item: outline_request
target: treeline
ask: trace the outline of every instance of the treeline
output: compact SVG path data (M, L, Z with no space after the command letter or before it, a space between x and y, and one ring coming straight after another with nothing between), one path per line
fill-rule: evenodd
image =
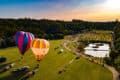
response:
M120 23L118 23L116 27L114 29L114 43L115 47L114 50L112 50L110 54L110 58L106 59L106 61L108 64L114 66L120 73Z
M113 30L115 25L116 25L117 21L109 22L91 22L79 20L66 21L52 20L43 19L39 20L31 19L0 19L0 48L6 48L4 47L14 46L15 44L13 36L14 36L15 32L20 31L27 31L33 33L35 36L36 37L48 39L61 39L66 35L79 33L92 30L94 29L101 30Z

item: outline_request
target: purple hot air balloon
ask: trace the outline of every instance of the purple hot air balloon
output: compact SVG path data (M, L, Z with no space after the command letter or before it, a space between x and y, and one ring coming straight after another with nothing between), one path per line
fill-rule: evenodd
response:
M24 55L26 51L30 48L30 44L31 40L35 39L34 38L34 35L31 33L22 31L18 31L18 33L17 31L14 37L16 44L20 51L22 55Z

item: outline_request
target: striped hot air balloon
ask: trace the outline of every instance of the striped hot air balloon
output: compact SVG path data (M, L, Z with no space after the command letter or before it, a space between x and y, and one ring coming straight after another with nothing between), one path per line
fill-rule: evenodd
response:
M19 51L20 51L23 56L24 54L30 47L30 42L34 39L34 35L33 34L28 32L19 31L17 32L16 33L14 37L16 44L19 49Z
M48 52L49 50L49 42L47 40L43 39L35 39L31 41L31 48L35 56L35 57L37 60L38 61L42 60Z

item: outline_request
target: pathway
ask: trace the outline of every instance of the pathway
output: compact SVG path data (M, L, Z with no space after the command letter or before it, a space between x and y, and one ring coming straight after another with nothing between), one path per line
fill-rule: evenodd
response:
M64 47L69 51L70 51L78 56L80 56L86 58L88 60L101 65L102 66L103 66L108 69L108 70L112 72L113 76L113 80L120 80L119 77L119 73L115 68L104 63L105 64L98 63L98 62L93 60L89 57L83 54L76 51L71 50L68 46L71 41L67 40L65 40L63 44L63 48ZM73 42L77 41L78 38L75 38Z

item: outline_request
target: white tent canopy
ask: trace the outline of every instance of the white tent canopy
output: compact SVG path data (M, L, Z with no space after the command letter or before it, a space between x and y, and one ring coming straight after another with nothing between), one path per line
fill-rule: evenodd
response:
M90 55L96 57L109 57L110 49L110 48L109 44L105 43L90 43L87 47L83 48L85 49L85 54ZM101 45L96 45L98 44L103 44Z

